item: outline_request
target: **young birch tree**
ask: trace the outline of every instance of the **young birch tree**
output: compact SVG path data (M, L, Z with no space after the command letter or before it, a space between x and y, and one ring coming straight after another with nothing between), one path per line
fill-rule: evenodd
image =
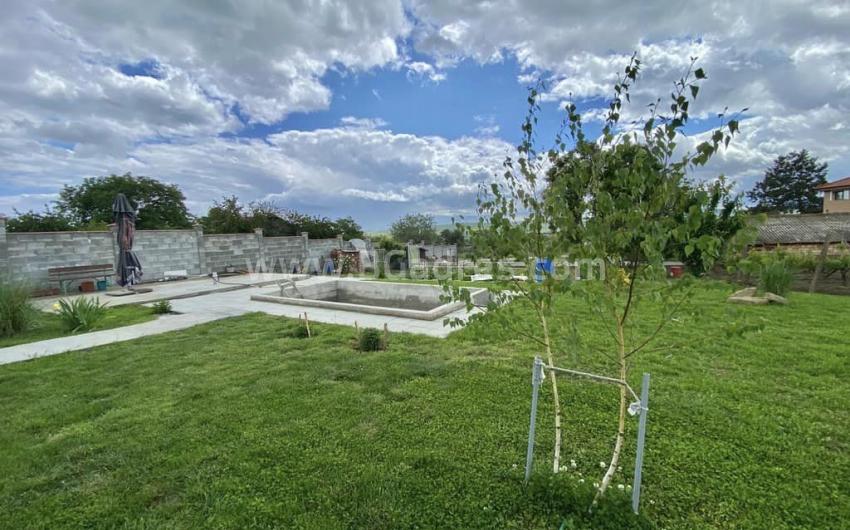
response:
M528 116L523 126L524 138L517 150L517 160L507 158L501 179L478 197L479 224L473 235L478 252L496 259L511 256L525 262L531 272L536 258L602 261L605 273L593 281L573 282L564 274L544 274L542 282L509 280L494 292L488 308L493 317L542 346L549 366L570 358L554 345L577 339L583 322L574 322L567 336L555 336L550 326L554 300L562 294L582 296L610 334L614 352L604 352L612 362L611 377L627 383L632 358L651 343L687 297L686 283L667 280L663 264L665 249L680 245L688 256L698 256L697 267L706 271L720 255L729 235L704 229L706 220L715 213L710 209L720 183L693 184L687 176L695 168L704 165L737 134L738 120L726 120L725 112L717 116L717 127L694 150L678 156L677 144L684 136L683 129L689 120L690 107L707 75L700 68L694 69L695 58L685 75L676 82L667 107L657 100L647 108L649 116L639 125L621 126L621 110L630 100L630 89L638 77L640 62L634 55L616 84L600 136L592 140L585 134L581 117L573 103L566 106L565 135L557 134L554 148L540 154L534 147L538 111L538 90L530 91ZM597 491L597 499L605 493L619 464L625 438L625 423L632 393L621 384L612 456ZM642 299L651 297L665 308L659 321L641 336L633 313ZM556 379L551 372L555 417L554 472L559 468L561 445L561 413ZM516 317L523 306L532 306L536 327ZM455 287L452 295L463 298L463 292Z

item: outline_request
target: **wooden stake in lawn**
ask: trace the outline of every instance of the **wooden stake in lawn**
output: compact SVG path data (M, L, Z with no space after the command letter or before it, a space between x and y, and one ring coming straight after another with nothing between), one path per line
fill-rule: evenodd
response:
M312 337L308 318L306 311L304 314L304 320L306 327L308 339Z

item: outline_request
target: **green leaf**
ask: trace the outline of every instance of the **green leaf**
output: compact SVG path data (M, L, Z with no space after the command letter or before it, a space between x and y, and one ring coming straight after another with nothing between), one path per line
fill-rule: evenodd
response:
M692 98L696 98L699 91L699 87L695 85L691 85L690 87L691 95L692 93Z
M703 69L704 68L698 68L694 73L696 79L705 79L706 75Z

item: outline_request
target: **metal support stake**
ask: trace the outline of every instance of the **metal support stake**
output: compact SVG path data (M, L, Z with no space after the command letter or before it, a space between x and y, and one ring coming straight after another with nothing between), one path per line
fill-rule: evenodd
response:
M648 397L650 378L650 373L644 373L641 386L640 413L638 435L633 487L632 498L632 509L636 515L639 509L642 467L643 463L645 439L647 415L648 411Z
M533 453L538 397L540 385L543 375L543 364L540 357L535 357L532 372L532 396L530 422L525 471L525 483L529 481L532 469Z

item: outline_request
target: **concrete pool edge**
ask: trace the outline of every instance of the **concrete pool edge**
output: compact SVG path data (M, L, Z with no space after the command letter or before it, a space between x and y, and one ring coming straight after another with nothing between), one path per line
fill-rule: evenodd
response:
M298 298L273 294L256 294L251 296L251 300L289 305L356 312L373 315L381 315L427 321L433 321L462 309L465 308L465 303L458 301L445 303L429 310L408 309L404 308L331 301L312 298ZM393 286L416 287L426 287L436 291L442 291L438 286L427 284L421 284L386 282L380 282L380 284L389 288ZM474 289L470 288L471 296L476 300L488 295L487 289L481 288ZM360 280L340 280L334 281L353 282L360 283Z

